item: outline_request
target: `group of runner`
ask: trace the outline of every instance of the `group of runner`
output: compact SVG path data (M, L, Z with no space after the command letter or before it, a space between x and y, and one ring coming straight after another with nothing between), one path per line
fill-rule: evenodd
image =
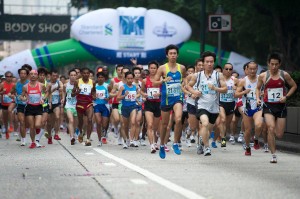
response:
M67 130L70 136L70 144L81 143L85 140L85 146L92 146L91 134L95 125L98 138L98 147L107 144L108 129L113 129L115 137L123 148L145 146L145 133L149 139L151 153L158 151L161 159L166 158L167 144L170 140L170 131L174 128L172 148L175 154L180 155L183 140L189 148L197 139L197 154L211 155L211 147L217 148L216 140L220 138L221 147L226 147L226 136L229 136L229 143L234 144L236 140L237 124L241 117L241 132L236 141L242 142L247 156L251 155L251 139L256 150L261 147L258 140L262 133L265 152L271 151L271 163L277 163L275 144L275 137L281 138L284 133L287 113L286 108L286 100L297 90L297 85L287 72L279 69L281 64L281 57L275 53L269 55L267 60L268 70L257 76L258 64L252 60L244 65L245 78L239 78L231 63L226 63L223 68L214 69L216 57L215 53L207 51L203 53L200 59L196 60L195 65L186 67L177 63L178 53L178 47L174 45L168 45L165 50L168 62L161 66L155 61L148 63L148 70L144 70L137 65L131 69L122 65L116 65L116 77L109 79L107 66L99 69L93 81L94 73L87 68L76 68L69 71L67 80L63 75L60 79L57 71L53 70L49 72L43 67L35 70L26 64L18 70L19 80L13 81L13 74L7 70L0 85L2 133L9 139L9 132L13 131L13 124L21 137L21 146L26 146L26 129L29 129L31 142L29 148L44 147L39 143L44 134L48 140L48 144L52 144L52 138L60 141L59 132L64 116L66 116ZM214 132L213 141L209 144L210 132ZM254 127L254 136L250 135Z

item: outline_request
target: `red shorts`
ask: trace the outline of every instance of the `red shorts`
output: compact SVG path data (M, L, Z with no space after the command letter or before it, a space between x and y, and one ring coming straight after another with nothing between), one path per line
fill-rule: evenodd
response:
M77 102L76 107L76 111L83 114L87 112L86 111L89 107L93 106L93 103L91 102L92 103L88 102L90 103Z

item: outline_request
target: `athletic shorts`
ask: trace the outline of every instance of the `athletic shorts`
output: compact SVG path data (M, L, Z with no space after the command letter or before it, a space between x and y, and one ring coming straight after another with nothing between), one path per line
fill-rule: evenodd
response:
M82 113L82 114L86 113L86 111L89 107L93 106L93 105L92 101L91 103L87 103L77 102L76 107L77 114L78 113Z
M219 102L220 107L223 107L225 111L226 115L226 116L230 115L234 113L235 103L236 102Z
M257 112L261 110L261 107L257 107L256 109L246 109L244 110L244 114L249 117L253 117L253 115Z
M94 113L100 113L102 117L109 117L110 115L109 105L107 104L96 104L94 107Z
M118 112L121 116L122 114L122 103L119 103L118 106Z
M53 110L58 107L60 107L60 103L56 104L52 104L52 108L50 108L52 109L48 108L48 112L49 114L53 113Z
M22 104L17 104L16 110L17 108L17 113L21 113L25 114L25 109L26 105Z
M76 108L64 108L64 112L67 113L67 111L71 112L74 117L75 117L79 116L77 114Z
M196 115L196 110L197 112L196 106L191 104L187 103L187 110L189 114Z
M119 103L116 103L112 104L112 109L118 109L118 107Z
M173 110L174 105L178 103L180 103L182 106L183 102L180 100L179 100L174 103L175 104L169 105L161 106L161 111L165 112L169 112L169 111Z
M135 105L133 106L122 106L121 109L122 116L126 118L129 118L132 111L136 111L136 106Z
M237 117L241 117L241 114L237 106L234 111L235 116Z
M43 106L41 105L36 105L36 106L28 104L27 106L26 104L25 111L25 116L35 116L42 115L43 113Z
M43 113L48 113L49 111L49 105L45 106L43 106Z
M0 102L0 109L2 109L2 104Z
M138 112L142 110L142 106L138 105L136 105L136 109Z
M145 100L144 107L145 112L148 111L153 113L156 118L161 116L160 102L156 102L146 101Z
M210 125L211 124L215 124L216 121L219 114L220 113L211 113L204 109L197 109L196 116L199 121L202 114L203 115L207 115L209 120Z
M186 118L187 120L188 118L188 112L186 111L185 110L182 114L182 118L181 121L183 125Z
M8 106L6 106L2 105L2 110L8 110Z
M272 103L264 102L263 105L263 117L264 115L264 114L268 113L272 114L275 118L286 118L287 116L287 111L286 104L284 103Z

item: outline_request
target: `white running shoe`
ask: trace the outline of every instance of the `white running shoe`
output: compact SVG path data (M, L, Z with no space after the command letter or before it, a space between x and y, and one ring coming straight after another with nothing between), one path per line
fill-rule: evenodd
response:
M191 141L191 143L195 143L195 138L192 134L190 137Z
M268 153L269 151L268 144L266 142L264 145L264 152Z
M123 144L123 140L121 136L118 138L118 145L122 145Z
M129 146L131 147L135 147L134 142L133 140L130 140L130 142Z
M128 149L128 145L125 143L123 143L123 149Z
M99 141L97 146L100 147L102 146L102 141Z
M244 141L244 135L241 133L240 132L238 139L237 138L238 143L243 143Z
M26 146L26 141L24 140L22 141L21 142L21 146Z
M231 135L229 141L233 146L235 144L235 140L234 136Z
M186 140L186 145L187 147L191 147L191 139L189 138L187 139Z
M151 151L150 149L151 153L156 153L156 148L154 144L151 145Z
M209 147L205 147L204 152L204 156L210 156L211 154L211 149Z
M270 162L271 163L277 163L277 156L273 154L271 159Z
M144 139L140 139L140 145L142 146L146 146L146 143Z
M38 142L40 141L36 141L36 147L39 148L45 147Z
M138 141L135 140L133 141L134 147L138 147L139 145L138 146Z

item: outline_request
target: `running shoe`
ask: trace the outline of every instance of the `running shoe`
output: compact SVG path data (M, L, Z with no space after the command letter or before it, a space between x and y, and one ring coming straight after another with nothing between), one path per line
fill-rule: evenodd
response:
M191 143L195 143L195 138L192 134L190 137Z
M123 149L128 149L128 146L125 141L123 144Z
M75 140L74 136L71 140L71 145L75 145L76 138Z
M135 140L133 141L134 147L139 147L138 144L139 143Z
M41 145L38 140L37 142L36 140L36 147L39 148L44 148L46 146Z
M245 154L247 156L251 156L251 148L250 147L246 147Z
M103 144L107 144L107 140L106 137L102 137L101 141Z
M16 140L16 141L20 142L18 141L21 141L20 137L18 136Z
M277 163L277 156L276 155L272 155L272 157L270 161L270 163Z
M10 137L9 132L4 133L6 134L6 139L9 139Z
M53 144L52 139L52 137L49 137L48 140L48 144Z
M91 146L91 142L88 140L86 140L85 145L86 146Z
M9 132L13 132L14 130L13 126L11 125L8 130Z
M78 137L78 142L81 143L83 142L83 136L79 134Z
M159 146L158 148L157 143L154 143L154 146L156 150L159 150Z
M146 146L146 143L144 139L140 139L140 145L142 146Z
M60 130L64 130L64 126L62 125L60 125Z
M260 146L258 140L254 140L254 146L253 146L255 150L261 149L260 148Z
M54 139L57 140L61 140L61 139L57 133L55 136L54 134Z
M164 146L165 152L169 152L169 147L168 149L167 145Z
M21 143L21 146L26 146L26 141L24 139Z
M199 155L204 153L203 146L202 144L198 144L197 147L197 154Z
M156 149L154 145L155 144L152 144L150 150L152 154L155 153L156 153Z
M243 143L242 146L245 151L247 147L245 143Z
M187 139L186 140L186 145L187 147L191 147L191 139L189 138Z
M99 141L97 146L100 147L102 146L103 142L101 141Z
M230 142L233 146L235 144L235 140L234 136L230 135L229 143Z
M180 149L178 144L174 144L173 143L172 148L175 154L180 155L181 153Z
M211 149L209 147L205 147L204 150L204 156L210 156L211 154Z
M212 149L213 148L217 148L216 142L214 140L211 144Z
M134 147L135 146L133 140L130 140L130 144L129 145L130 147Z
M32 144L28 147L31 149L36 148L36 143L30 143Z
M237 141L239 143L243 143L244 141L244 137L243 133L240 133L238 138Z
M221 147L226 147L226 139L224 138L222 138L221 143Z
M264 152L268 153L269 151L268 144L266 144L268 143L264 144Z
M118 145L122 145L123 144L123 140L121 136L118 138Z
M161 159L165 159L166 155L165 150L165 146L160 146L159 153L159 155Z

